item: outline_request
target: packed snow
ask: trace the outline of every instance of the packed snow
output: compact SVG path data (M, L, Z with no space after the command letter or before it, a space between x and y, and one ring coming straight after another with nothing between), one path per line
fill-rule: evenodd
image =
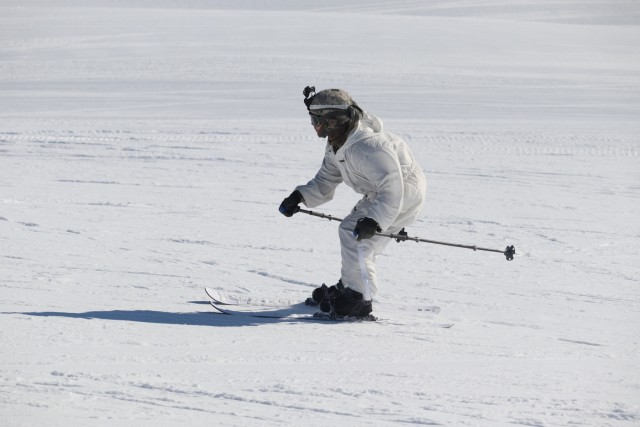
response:
M631 0L550 1L514 0L261 2L150 0L4 0L0 6L0 418L3 426L223 425L228 426L326 425L565 426L636 426L640 424L640 221L640 4ZM216 315L203 289L210 286L237 304L277 307L299 304L319 285L339 280L340 260L337 223L301 214L286 218L277 211L282 198L316 174L325 144L314 135L302 99L305 85L342 88L409 143L428 176L428 202L424 214L408 231L410 236L499 249L514 244L517 258L507 263L503 255L413 242L391 243L378 261L379 293L373 303L378 322L344 323ZM342 187L334 200L318 211L340 217L346 215L360 196Z

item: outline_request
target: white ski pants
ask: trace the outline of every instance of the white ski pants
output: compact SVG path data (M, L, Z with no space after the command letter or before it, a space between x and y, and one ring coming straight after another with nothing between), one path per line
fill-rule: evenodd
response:
M376 235L369 239L358 240L354 237L353 232L359 219L367 216L371 202L364 198L357 203L355 208L341 223L339 227L339 235L341 246L342 265L341 270L341 278L343 285L363 294L365 300L371 300L378 290L375 266L376 256L382 252L386 246L392 239L390 238ZM395 234L413 222L421 212L422 202L414 208L403 212L385 232Z

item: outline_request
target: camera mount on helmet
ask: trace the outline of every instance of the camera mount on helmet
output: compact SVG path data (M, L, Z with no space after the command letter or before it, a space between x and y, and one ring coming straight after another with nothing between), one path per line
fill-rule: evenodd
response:
M308 110L310 111L310 106L315 96L315 86L308 86L303 90L303 94L305 97L304 102Z

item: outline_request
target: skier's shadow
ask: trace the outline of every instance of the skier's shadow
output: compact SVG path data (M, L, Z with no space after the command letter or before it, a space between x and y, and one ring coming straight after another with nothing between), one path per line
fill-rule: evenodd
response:
M132 322L162 324L167 325L202 326L225 327L254 326L277 323L296 323L295 319L259 318L255 318L244 316L237 316L214 313L210 311L204 312L171 312L147 310L110 310L108 311L90 311L77 313L56 311L26 312L1 313L4 314L19 314L28 316L47 317L58 317L90 320L95 319Z

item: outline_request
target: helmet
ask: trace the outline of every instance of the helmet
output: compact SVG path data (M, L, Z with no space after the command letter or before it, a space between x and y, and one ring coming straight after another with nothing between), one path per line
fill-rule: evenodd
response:
M307 86L303 92L305 99L304 101L312 120L312 124L316 125L322 123L328 129L333 129L342 126L351 121L355 118L359 119L357 112L363 112L357 104L346 91L339 89L328 89L315 93L315 87L311 87Z
M309 111L328 110L347 110L349 106L353 105L355 103L346 91L339 89L327 89L322 91L321 91L312 96L311 101L308 106Z

